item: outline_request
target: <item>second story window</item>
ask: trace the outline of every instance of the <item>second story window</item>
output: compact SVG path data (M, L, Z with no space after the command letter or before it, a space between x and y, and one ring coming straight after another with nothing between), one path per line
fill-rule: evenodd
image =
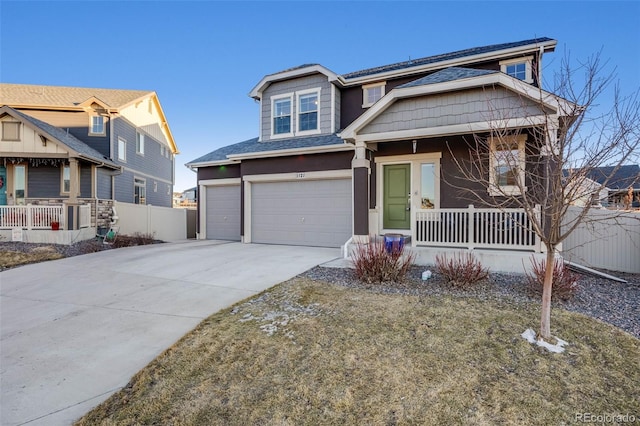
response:
M318 121L319 99L318 92L310 92L312 93L298 94L298 132L304 132L318 130Z
M2 121L2 140L7 141L20 141L20 127L21 123L16 121Z
M284 98L274 99L272 106L273 126L272 133L275 135L286 135L292 133L291 124L291 113L292 107L291 96Z
M362 107L364 108L372 106L376 102L384 96L385 92L385 82L381 83L377 83L363 86L363 103Z
M90 129L89 133L92 135L104 135L105 133L104 117L102 116L97 115L95 116L91 116Z
M533 83L532 64L532 57L527 57L525 58L519 58L500 62L501 70L504 73L518 79L528 83Z
M126 140L122 139L123 138L118 138L118 159L121 161L126 161L126 144L127 146Z
M144 146L145 138L144 134L140 133L141 132L136 132L136 152L137 154L144 155Z

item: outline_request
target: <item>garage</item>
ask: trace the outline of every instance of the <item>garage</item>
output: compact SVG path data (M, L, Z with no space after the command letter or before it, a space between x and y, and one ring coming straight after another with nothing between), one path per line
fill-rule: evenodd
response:
M352 179L340 179L305 180L270 182L256 182L251 185L251 241L257 243L282 244L327 247L338 247L344 244L352 235Z
M205 208L206 214L205 218L206 222L206 239L214 239L236 241L240 241L241 237L240 223L241 217L241 196L240 185L225 185L223 186L207 186L205 196L206 204Z

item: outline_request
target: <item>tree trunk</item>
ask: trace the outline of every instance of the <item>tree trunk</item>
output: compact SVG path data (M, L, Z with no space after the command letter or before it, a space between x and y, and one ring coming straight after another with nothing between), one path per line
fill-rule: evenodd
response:
M550 325L551 303L551 299L553 280L553 274L555 263L555 247L547 246L547 253L545 267L545 274L543 287L541 320L540 335L542 339L548 340L551 338Z

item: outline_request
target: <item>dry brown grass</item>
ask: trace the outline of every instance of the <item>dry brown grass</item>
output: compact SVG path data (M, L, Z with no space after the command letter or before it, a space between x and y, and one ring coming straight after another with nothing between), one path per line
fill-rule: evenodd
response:
M0 269L13 267L21 265L40 262L50 260L60 259L64 256L59 253L52 247L37 247L28 252L24 252L5 250L0 250Z
M615 328L581 315L555 309L553 322L569 345L565 354L552 354L523 340L519 334L538 321L538 306L518 305L508 302L485 302L469 299L383 295L297 278L280 285L247 302L211 316L131 379L131 383L78 422L82 425L178 424L182 425L413 424L552 424L573 423L576 413L627 413L639 416L640 340Z

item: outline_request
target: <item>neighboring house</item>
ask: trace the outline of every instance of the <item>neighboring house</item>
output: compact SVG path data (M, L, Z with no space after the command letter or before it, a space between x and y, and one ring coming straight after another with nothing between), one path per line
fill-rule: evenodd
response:
M537 88L543 54L554 50L557 42L547 37L476 48L383 66L340 75L318 64L304 65L265 76L248 94L260 104L259 136L215 150L186 164L197 173L199 193L199 238L222 239L247 242L339 247L350 241L364 241L371 235L394 233L410 236L413 246L506 247L535 250L534 235L528 230L507 234L505 223L517 217L524 221L524 216L511 213L509 219L482 219L482 230L471 231L477 219L466 220L457 212L469 212L467 200L459 197L450 182L455 181L455 163L452 154L464 155L473 134L488 135L492 125L488 120L496 113L508 118L509 126L522 130L509 146L494 146L494 150L515 158L522 168L530 166L525 155L525 145L532 141L527 132L535 123L544 124L539 102L541 91ZM505 173L504 164L491 164L491 181L517 196L512 179L525 179L525 172ZM546 110L561 115L561 100L543 91ZM485 239L471 241L464 237L469 232ZM477 182L458 182L458 184L481 188Z
M177 197L174 198L174 206L179 207L195 207L197 199L197 187L193 187L185 190L181 193L177 193Z
M586 178L593 183L593 187L600 189L594 196L603 206L611 208L621 208L625 206L625 197L629 197L629 190L631 190L631 196L630 205L633 207L640 207L640 165L622 165L616 171L614 166L597 167L586 172Z
M178 151L156 93L151 91L144 91L10 84L1 83L0 88L0 122L1 126L0 151L0 178L4 182L0 189L0 209L4 206L37 205L92 204L91 224L95 227L108 224L108 212L113 201L171 207L174 181L174 157Z

